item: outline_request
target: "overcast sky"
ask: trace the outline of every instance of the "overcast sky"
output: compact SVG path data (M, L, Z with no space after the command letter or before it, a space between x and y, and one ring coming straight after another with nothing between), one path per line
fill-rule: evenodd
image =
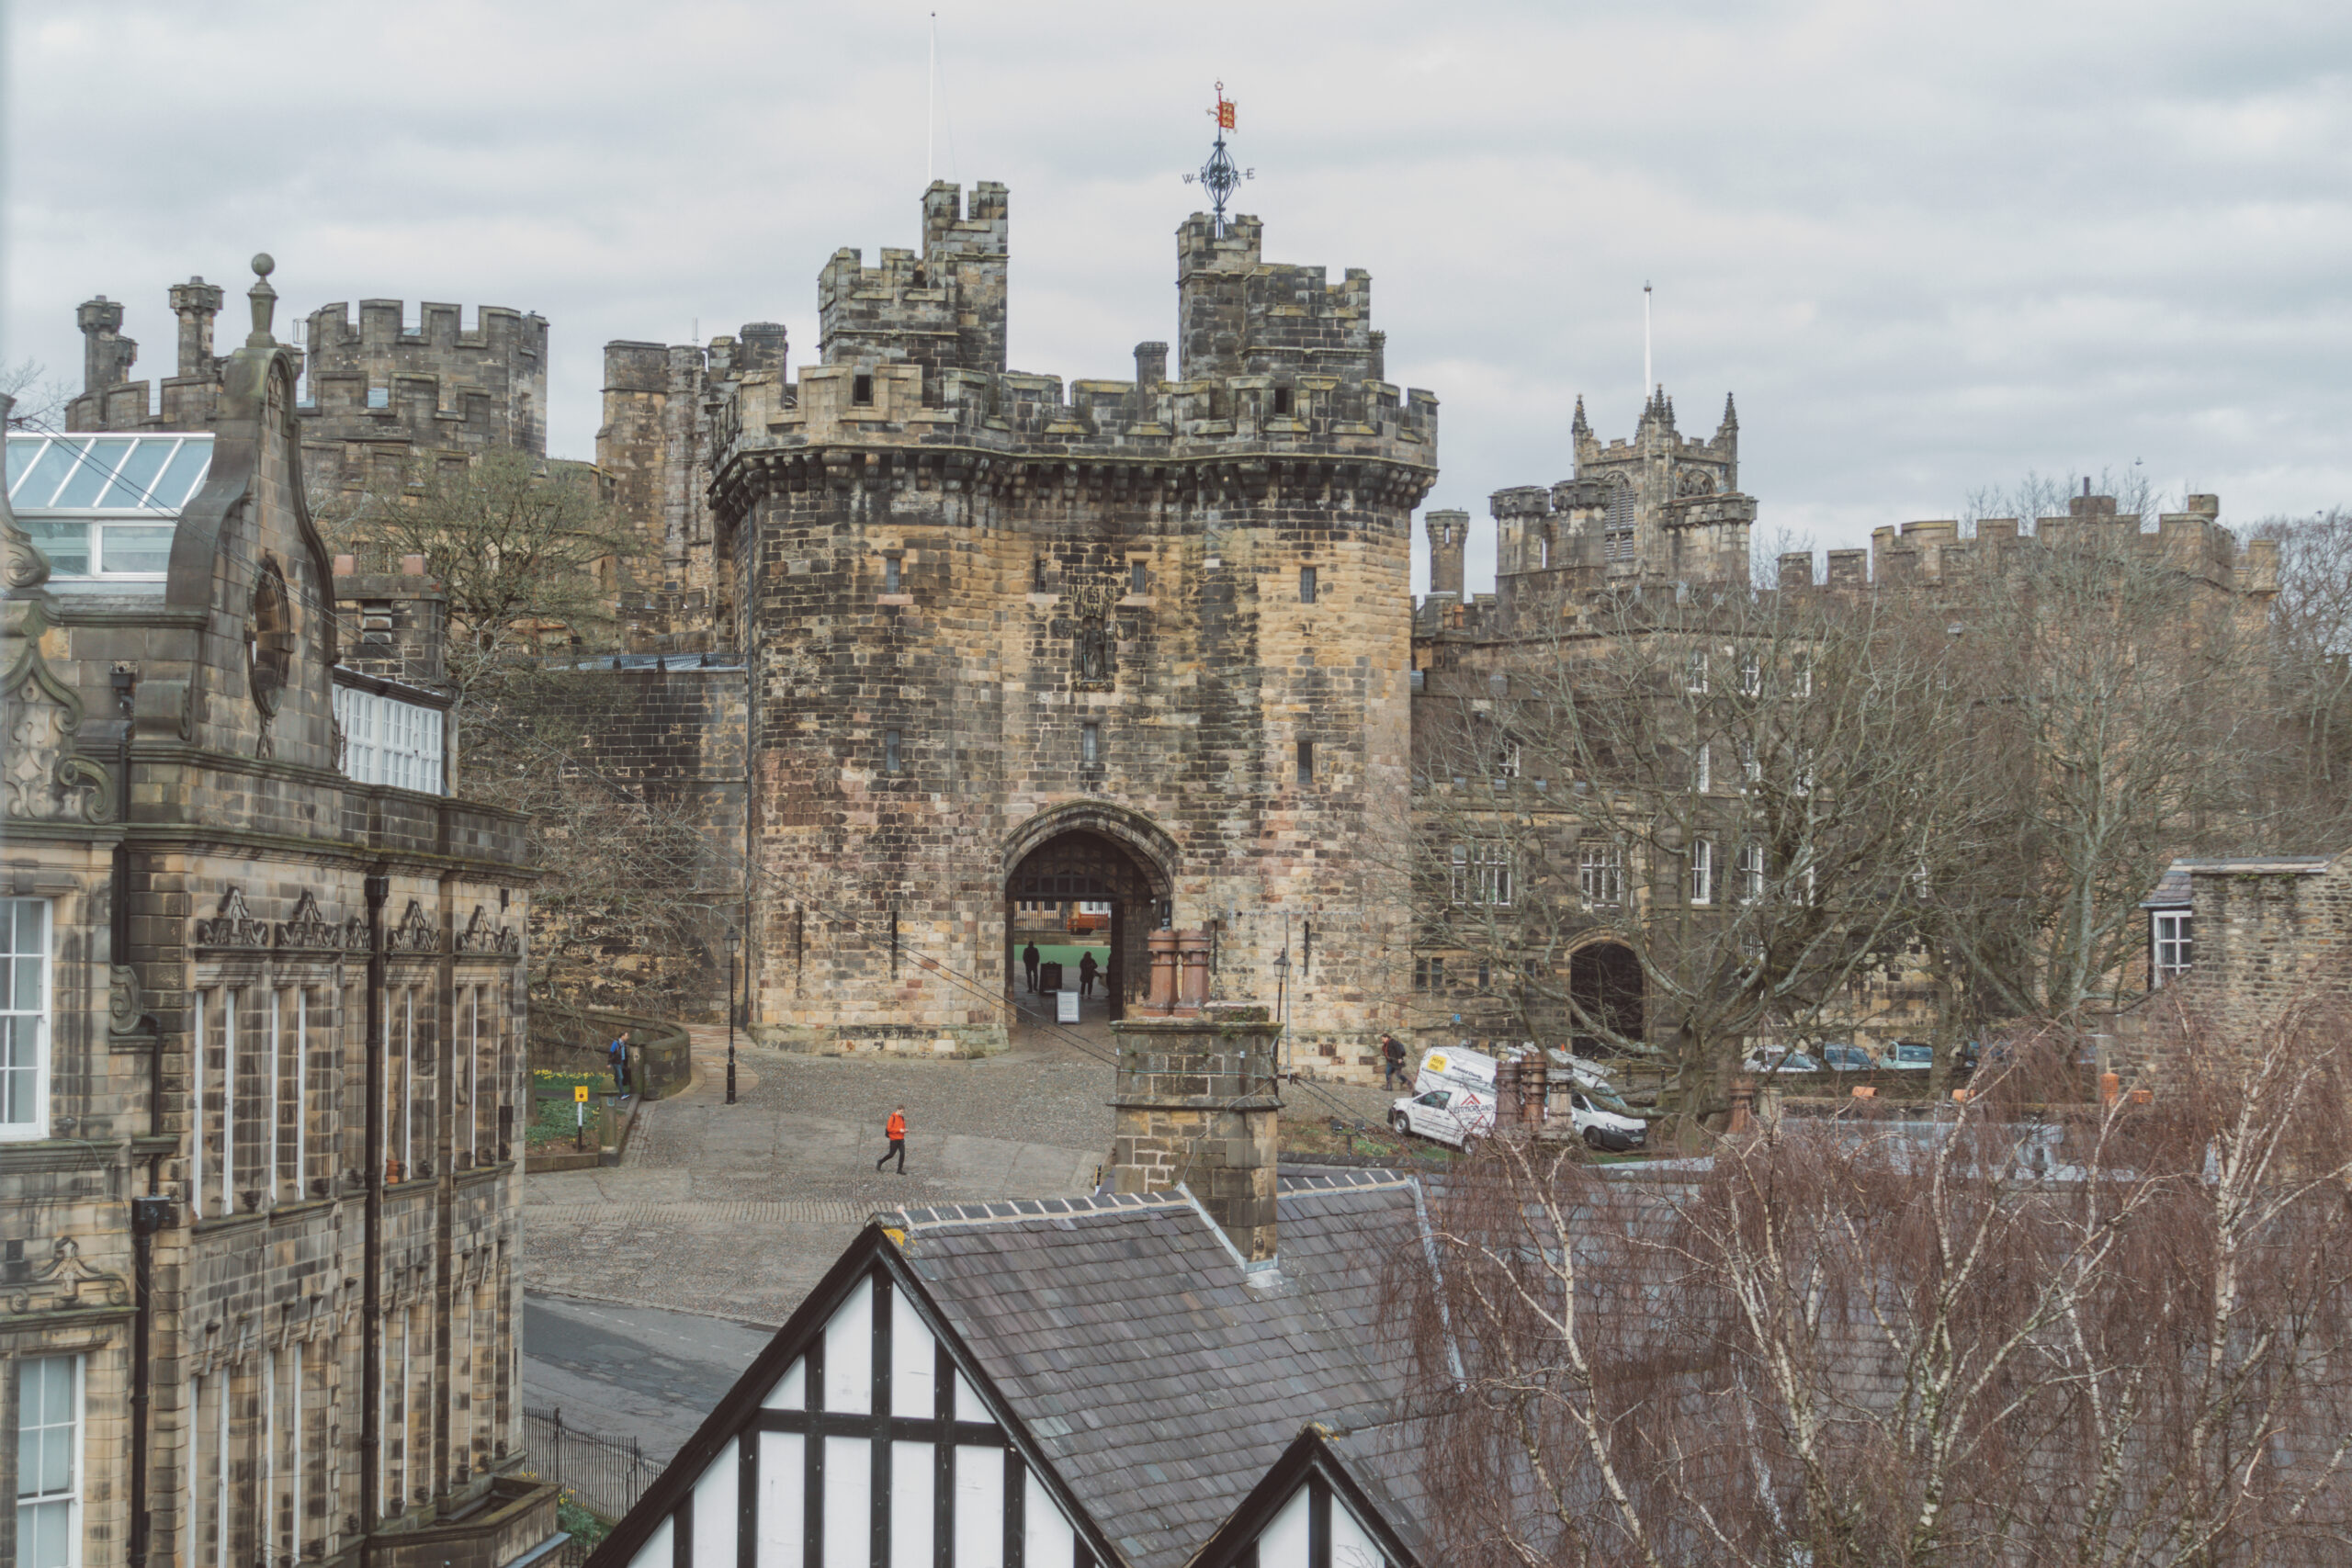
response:
M1442 473L1429 503L1485 513L1493 490L1568 476L1567 421L1579 392L1600 435L1628 435L1641 400L1641 285L1656 284L1656 365L1687 432L1713 432L1727 389L1739 398L1743 487L1760 500L1759 525L1826 547L1864 542L1873 525L1955 514L1973 490L2025 475L2138 465L2162 487L2219 491L2229 522L2352 502L2352 6L2335 0L1608 5L861 3L246 5L15 3L7 63L8 225L0 358L36 357L79 389L75 303L100 292L126 301L141 378L173 373L167 285L197 272L231 288L222 347L256 248L276 254L283 324L323 302L384 297L514 306L551 321L550 452L592 457L605 341L707 337L755 319L787 322L796 364L815 354L815 275L836 247L913 246L925 170L926 25L938 13L938 175L1012 187L1012 364L1065 377L1128 377L1134 342L1173 337L1173 230L1198 197L1179 177L1205 155L1213 82L1239 103L1237 157L1258 172L1236 206L1263 216L1270 259L1369 269L1391 378L1441 398ZM1491 575L1491 530L1476 531L1473 580Z

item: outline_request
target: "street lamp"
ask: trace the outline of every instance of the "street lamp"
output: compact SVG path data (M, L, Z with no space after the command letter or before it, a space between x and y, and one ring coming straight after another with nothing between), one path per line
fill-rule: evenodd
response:
M725 1103L731 1105L737 1101L736 1081L735 1036L736 1016L735 981L737 956L741 939L739 931L729 928L726 940L729 955L729 991L727 1008L729 1032Z

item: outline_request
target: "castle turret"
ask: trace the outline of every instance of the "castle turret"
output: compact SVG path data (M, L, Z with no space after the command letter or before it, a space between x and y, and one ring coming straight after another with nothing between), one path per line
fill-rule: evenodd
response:
M178 319L177 375L182 378L209 377L215 373L214 321L224 300L221 287L206 283L200 275L192 276L187 283L172 286L169 291L170 306Z
M1464 590L1464 557L1469 514L1463 510L1431 510L1425 514L1424 524L1430 543L1430 595L1449 595L1459 600Z
M846 367L871 378L876 366L901 363L920 364L929 380L950 369L1000 375L1005 370L1009 243L1009 193L996 181L976 184L966 209L959 186L935 181L922 197L922 252L884 247L874 268L864 265L860 250L846 248L836 252L819 276L820 357L823 365Z
M545 318L502 307L479 307L474 331L464 331L457 304L424 302L416 330L406 329L402 300L362 299L356 328L347 303L327 304L309 316L302 436L312 476L345 487L397 485L413 475L417 459L431 454L470 455L493 447L510 447L534 457L544 457L548 326Z
M100 295L77 308L77 323L85 339L84 395L97 394L126 381L128 370L137 358L137 342L120 334L125 307Z

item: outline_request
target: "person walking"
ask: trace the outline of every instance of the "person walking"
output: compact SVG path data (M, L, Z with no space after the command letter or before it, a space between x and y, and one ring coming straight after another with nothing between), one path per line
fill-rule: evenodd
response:
M1088 950L1082 955L1080 965L1080 997L1085 998L1091 996L1099 967L1091 950Z
M1041 954L1033 941L1025 948L1022 955L1028 989L1033 993L1037 991Z
M1405 1061L1405 1053L1401 1044L1393 1034L1384 1034L1381 1043L1381 1052L1384 1067L1384 1089L1395 1089L1402 1074Z
M608 1045L608 1059L615 1080L616 1092L626 1095L628 1091L628 1032L623 1029Z
M885 1130L888 1144L885 1153L875 1164L877 1173L895 1155L898 1160L898 1174L905 1174L905 1148L907 1126L903 1105L896 1107L887 1121Z

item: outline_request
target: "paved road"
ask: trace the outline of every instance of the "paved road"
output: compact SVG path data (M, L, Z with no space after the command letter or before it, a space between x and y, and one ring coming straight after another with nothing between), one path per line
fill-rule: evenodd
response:
M738 1104L724 1104L724 1031L695 1030L696 1083L686 1093L643 1108L627 1161L614 1168L526 1177L525 1285L528 1292L778 1325L876 1208L906 1203L1056 1195L1090 1190L1110 1145L1108 1035L1096 1024L1076 1040L1057 1032L1023 1038L1008 1055L971 1062L814 1057L739 1044ZM907 1107L910 1145L906 1173L875 1171L884 1118L899 1103Z
M567 1427L639 1441L650 1458L665 1461L691 1434L772 1336L768 1331L706 1316L526 1294L523 1329L523 1403L531 1409L559 1409Z

